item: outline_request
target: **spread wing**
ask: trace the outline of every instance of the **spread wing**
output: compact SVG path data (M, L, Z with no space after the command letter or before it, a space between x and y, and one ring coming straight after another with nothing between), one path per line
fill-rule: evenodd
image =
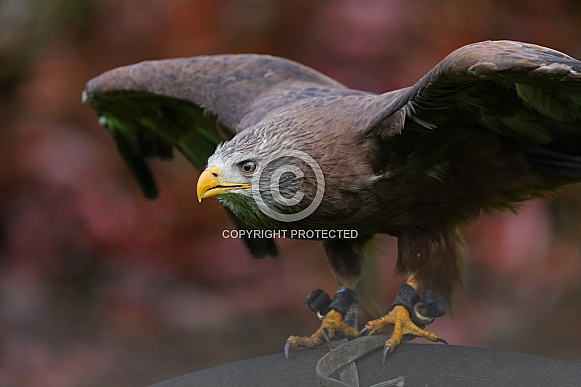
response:
M145 196L154 199L159 193L147 162L148 158L171 158L175 147L199 169L203 169L218 144L258 122L267 114L290 103L309 96L323 95L337 89L346 89L342 85L315 71L292 61L268 56L252 55L225 55L215 56L149 61L115 69L98 76L87 83L83 97L98 114L103 125L107 127L114 138L125 161L135 176Z
M581 62L560 52L540 46L510 41L487 41L462 47L449 55L412 87L388 93L391 102L386 110L376 116L365 133L390 138L397 134L407 137L407 159L414 159L415 165L436 165L456 143L476 128L523 145L529 145L531 150L526 158L540 171L581 176Z
M199 169L203 169L218 144L258 122L272 112L302 98L333 93L337 91L348 92L344 86L313 70L292 61L267 56L251 55L225 55L217 56L150 61L115 69L98 76L87 83L83 97L98 114L101 122L111 133L124 160L135 176L144 195L152 199L157 197L158 190L147 161L151 158L171 159L175 147ZM271 238L257 239L244 239L254 257L277 256L277 247ZM250 228L230 213L237 226L243 229Z

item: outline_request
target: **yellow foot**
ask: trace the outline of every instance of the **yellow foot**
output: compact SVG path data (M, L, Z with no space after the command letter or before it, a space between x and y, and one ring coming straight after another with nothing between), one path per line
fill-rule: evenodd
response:
M284 347L284 352L287 359L289 354L290 349L298 347L314 348L323 344L331 339L336 338L344 337L349 339L357 337L358 333L357 329L353 328L343 321L342 315L337 311L332 309L327 314L322 321L320 326L310 337L290 336L287 340Z
M410 334L417 337L421 337L436 342L448 343L443 339L434 333L422 329L412 322L408 311L404 306L396 305L388 314L375 320L370 320L359 334L359 336L372 335L381 332L387 325L393 325L393 331L391 337L386 342L384 347L383 358L384 364L386 358L402 340L404 334Z

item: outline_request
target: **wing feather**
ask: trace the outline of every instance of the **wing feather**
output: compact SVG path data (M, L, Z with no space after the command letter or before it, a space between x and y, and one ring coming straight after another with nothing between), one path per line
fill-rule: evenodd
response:
M470 115L474 123L478 123L482 116L507 112L506 100L519 101L522 107L527 107L530 112L528 116L540 116L560 122L581 120L581 62L560 52L537 45L508 41L486 41L465 46L450 54L412 87L400 90L390 106L377 116L369 131L390 129L382 127L382 122L398 111L405 111L408 119L431 127L435 127L452 119L459 114ZM481 92L490 93L488 97Z
M392 102L372 120L365 135L378 135L385 139L400 135L407 137L406 144L412 144L426 154L430 144L447 145L452 151L454 142L475 130L484 131L533 149L527 160L535 160L541 165L541 155L546 155L549 148L555 157L555 149L559 149L561 165L569 165L569 171L581 171L581 166L571 170L570 163L579 162L579 157L572 157L581 151L581 62L563 53L536 45L510 41L488 41L468 45L451 53L412 87L385 94ZM551 163L549 170L556 171L556 163ZM424 160L427 165L434 160ZM411 155L419 154L411 149ZM477 136L484 139L488 136Z
M111 70L87 82L83 97L98 114L101 122L110 130L126 163L136 177L143 192L149 198L155 198L158 194L153 177L147 163L146 158L171 158L173 147L177 148L199 169L203 169L218 144L233 137L236 133L258 122L274 110L301 99L315 95L331 94L335 89L346 89L341 84L309 68L292 61L263 55L223 55L148 61Z
M292 61L268 56L252 55L224 55L218 56L149 61L111 70L89 81L82 96L98 114L101 122L111 133L125 162L134 175L143 193L147 198L154 199L158 196L158 190L147 159L154 158L168 159L172 157L174 148L178 149L198 169L203 169L219 143L231 138L237 133L257 123L273 111L304 98L332 94L337 90L348 90L344 86L313 70ZM272 238L252 239L246 238L245 243L256 258L267 256L275 257L279 254ZM239 229L250 229L241 220L230 214Z

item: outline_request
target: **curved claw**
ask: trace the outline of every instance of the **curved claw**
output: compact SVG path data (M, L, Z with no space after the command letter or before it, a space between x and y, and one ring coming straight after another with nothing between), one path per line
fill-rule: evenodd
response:
M284 354L286 359L289 360L289 353L291 348L293 348L293 343L291 340L287 340L284 346Z
M365 326L363 329L361 329L357 335L357 337L367 336L371 333L370 332Z
M392 353L395 348L394 346L385 345L383 351L382 362L383 366L385 366L387 359L391 353Z
M331 345L331 340L335 338L342 338L351 339L355 337L357 333L356 329L346 324L343 320L343 316L337 310L330 310L323 320L319 329L310 336L303 337L297 336L290 336L285 343L284 350L285 356L288 360L290 350L297 347L313 348L325 344L325 342Z
M442 344L449 345L447 341L444 339L440 337L438 337L433 341L437 342L444 343Z

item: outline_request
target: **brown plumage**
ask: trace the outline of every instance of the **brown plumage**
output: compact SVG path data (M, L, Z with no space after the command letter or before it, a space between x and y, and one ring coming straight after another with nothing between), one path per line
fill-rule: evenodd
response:
M308 230L357 229L358 239L325 239L325 252L341 287L356 288L366 247L373 234L386 233L399 237L397 272L408 275L413 286L430 289L448 300L460 286L465 255L460 227L483 211L513 209L517 203L540 196L562 185L581 181L581 62L559 52L539 46L509 41L479 42L454 51L413 86L379 95L350 89L311 69L285 59L256 55L227 55L146 62L110 71L88 82L84 95L117 141L119 149L147 197L154 198L158 192L145 159L153 157L169 158L176 147L200 170L206 169L197 185L199 198L216 196L232 215L238 227L249 229ZM302 151L315 161L324 176L324 194L315 210L306 217L289 221L275 218L257 204L256 192L273 212L289 215L305 209L317 198L317 173L305 162L287 155L274 161L276 154ZM273 178L276 169L296 165L304 174L276 174L280 195L289 201L282 204L262 181L253 178L259 170L262 178ZM273 240L266 238L247 238L246 242L256 257L278 254ZM293 346L319 344L298 340ZM303 195L298 202L291 202L296 193Z

